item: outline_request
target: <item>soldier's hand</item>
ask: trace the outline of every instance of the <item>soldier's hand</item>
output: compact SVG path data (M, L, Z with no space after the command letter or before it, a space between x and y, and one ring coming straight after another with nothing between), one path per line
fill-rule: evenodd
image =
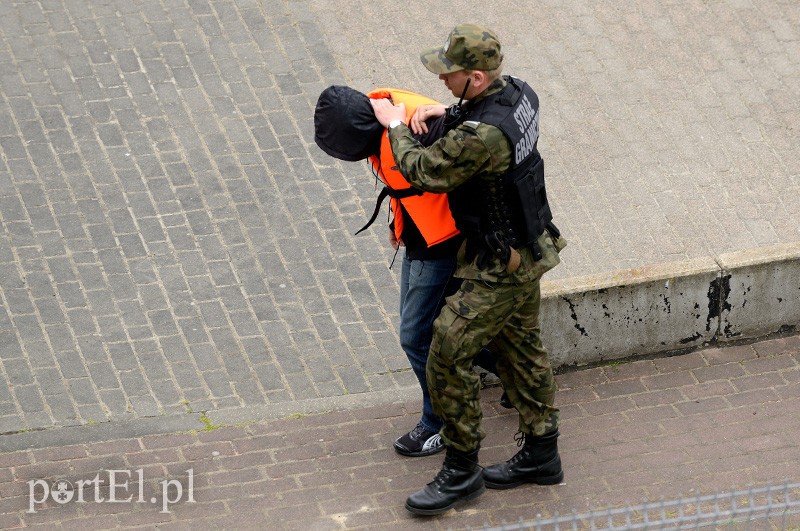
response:
M381 124L386 127L394 120L398 119L405 123L406 119L406 113L405 104L401 103L395 107L388 98L384 98L380 99L370 99L370 102L373 108L376 117Z
M425 104L417 107L409 123L409 126L414 134L424 134L428 132L426 121L431 118L436 118L445 114L446 110L446 106L437 104Z

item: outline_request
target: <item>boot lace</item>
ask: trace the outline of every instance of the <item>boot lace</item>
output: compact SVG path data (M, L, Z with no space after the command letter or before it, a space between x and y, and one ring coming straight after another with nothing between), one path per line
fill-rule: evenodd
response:
M429 484L430 485L440 486L446 482L452 475L454 471L453 466L455 460L448 452L445 456L444 462L441 469L434 478Z
M508 462L509 465L513 465L520 460L527 457L526 447L524 446L527 434L523 432L517 432L514 437L515 442L517 442L517 446L521 448Z
M444 462L441 469L434 478L428 485L433 485L440 486L447 482L456 471L456 466L458 462L458 458L448 452L445 456ZM475 463L479 468L483 469L479 464Z
M452 474L453 470L446 468L442 468L439 472L434 478L428 485L434 486L438 487L446 483Z

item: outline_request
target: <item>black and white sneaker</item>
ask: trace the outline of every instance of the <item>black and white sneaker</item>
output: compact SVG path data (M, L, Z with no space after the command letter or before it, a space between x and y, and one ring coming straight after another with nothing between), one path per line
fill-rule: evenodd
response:
M438 432L429 431L422 426L422 424L418 424L413 430L397 439L394 443L394 447L397 453L405 456L414 457L420 457L434 454L443 450L445 447Z

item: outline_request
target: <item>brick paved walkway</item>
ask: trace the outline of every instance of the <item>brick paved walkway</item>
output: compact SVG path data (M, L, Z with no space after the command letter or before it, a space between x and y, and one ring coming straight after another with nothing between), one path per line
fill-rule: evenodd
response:
M431 479L441 464L441 456L413 459L400 457L391 450L392 438L417 420L416 403L401 403L228 426L202 432L154 435L0 454L0 526L60 525L66 528L159 526L175 528L366 529L458 529L530 519L539 514L566 513L715 493L800 479L800 335L741 346L714 348L679 356L583 370L560 375L558 400L564 415L560 443L566 474L565 484L551 487L529 486L503 492L489 491L476 502L429 521L412 517L403 507L405 497ZM142 468L145 501L160 493L159 481L176 478L188 488L188 469L193 469L193 503L178 502L162 513L159 503L76 503L35 505L36 513L27 513L29 479L91 479L101 470ZM498 406L499 389L483 390L486 437L480 461L485 464L504 459L517 450L511 439L516 429L516 416ZM138 483L119 491L117 497L139 498ZM789 523L800 526L798 516Z

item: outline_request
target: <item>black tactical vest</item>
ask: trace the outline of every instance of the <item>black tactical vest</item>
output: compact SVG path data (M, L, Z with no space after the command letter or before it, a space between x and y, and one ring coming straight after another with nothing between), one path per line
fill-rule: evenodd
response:
M552 227L552 215L548 204L544 183L543 162L537 148L539 133L539 97L524 81L508 76L503 76L507 83L504 89L481 100L473 105L466 105L460 117L460 123L479 122L495 126L503 132L512 148L510 166L506 173L490 182L480 179L472 179L462 186L450 193L450 204L458 227L468 238L483 240L482 236L491 233L499 233L513 247L531 246L536 258L541 255L536 246L536 241L546 228Z

